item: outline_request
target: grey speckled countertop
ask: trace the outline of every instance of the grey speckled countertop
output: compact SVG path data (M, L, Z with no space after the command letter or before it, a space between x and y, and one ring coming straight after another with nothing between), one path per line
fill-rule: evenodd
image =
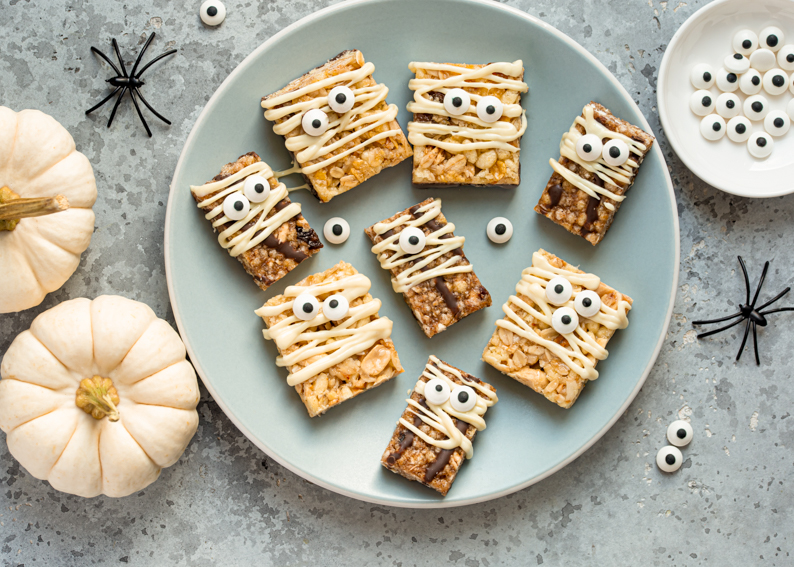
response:
M457 509L414 511L360 503L315 487L275 464L243 437L203 390L198 432L179 463L143 492L119 501L103 497L87 500L59 493L27 474L10 455L0 433L0 561L5 565L215 565L408 565L443 564L471 567L505 565L793 565L794 382L789 357L794 340L791 318L781 314L760 336L764 366L756 368L748 351L739 365L732 362L742 334L733 332L699 344L689 321L709 316L742 299L736 254L748 259L752 278L758 278L764 259L773 261L765 291L775 292L794 282L794 196L754 201L725 195L697 179L677 159L662 134L656 107L656 75L665 47L677 28L707 0L512 0L507 3L543 19L585 46L615 74L639 105L658 136L672 173L681 221L681 278L672 322L660 356L642 391L617 424L582 457L555 475L523 491L489 503ZM230 71L258 45L289 24L332 2L324 0L226 0L230 16L220 29L207 29L198 21L199 0L172 2L164 0L0 0L0 104L16 109L37 108L55 116L70 131L95 168L99 189L95 235L74 277L38 307L14 316L0 316L0 355L39 312L69 298L118 292L147 303L172 322L162 256L163 222L169 184L180 150L202 107ZM105 92L105 74L88 50L92 44L106 50L115 36L126 54L156 30L152 55L175 43L180 53L155 71L154 106L174 122L170 129L151 119L154 138L147 138L126 100L109 136L104 126L109 110L87 118L83 111ZM681 472L665 477L653 464L667 425L678 416L690 418L696 434Z

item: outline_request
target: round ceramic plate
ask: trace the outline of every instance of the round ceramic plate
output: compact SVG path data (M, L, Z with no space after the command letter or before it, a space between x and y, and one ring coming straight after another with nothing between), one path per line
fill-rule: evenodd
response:
M726 138L712 143L701 136L699 129L701 118L692 113L688 103L694 90L689 78L691 69L696 64L706 62L718 70L726 56L733 54L732 41L734 33L746 27L758 33L768 25L776 25L786 32L786 44L794 42L794 3L790 0L717 0L705 6L690 17L676 33L668 45L660 69L657 88L659 115L667 138L679 157L690 170L710 185L732 194L749 197L774 197L794 192L794 129L782 137L776 138L773 153L767 159L756 159L749 154L746 143L735 143ZM763 91L773 109L785 110L793 95L787 90L782 96L769 96ZM763 122L754 122L752 131L763 131ZM715 97L721 93L715 85L711 90ZM737 90L738 97L743 100L747 97Z
M591 99L602 102L617 115L650 129L630 97L604 67L572 40L540 21L490 1L417 0L385 1L365 0L334 5L286 28L247 57L219 88L198 119L178 162L169 198L165 231L165 257L169 289L176 320L192 361L214 399L243 433L267 454L297 474L330 490L371 502L414 507L454 506L484 501L516 491L555 472L586 450L615 422L638 392L658 353L669 322L678 274L679 242L675 201L663 156L656 145L643 164L636 183L604 241L595 248L532 211L551 173L548 158L557 156L561 136ZM260 98L347 48L357 48L376 65L375 79L390 86L389 101L398 105L401 127L407 126L409 61L489 62L523 60L530 93L522 99L530 123L521 143L522 181L518 189L461 188L434 190L412 188L410 159L323 205L307 192L292 193L311 225L321 234L325 220L339 215L351 224L351 238L341 246L330 245L263 293L237 262L219 247L216 237L191 198L189 186L211 179L222 165L253 149L276 170L290 167L288 152L263 115ZM618 332L609 344L610 358L597 365L602 377L588 386L572 410L564 410L479 360L504 304L538 247L546 249L592 273L635 300L628 329ZM275 366L276 348L262 337L263 323L253 312L269 298L308 275L329 268L343 259L373 280L372 295L383 300L381 314L394 320L393 338L406 373L311 420L283 370ZM373 255L364 228L430 196L442 197L445 215L466 238L465 251L495 304L470 316L434 338L427 339ZM407 398L431 353L496 386L500 400L486 415L487 429L476 437L474 457L465 463L447 497L387 471L379 464ZM493 245L486 237L486 224L493 216L508 216L516 232L507 245Z

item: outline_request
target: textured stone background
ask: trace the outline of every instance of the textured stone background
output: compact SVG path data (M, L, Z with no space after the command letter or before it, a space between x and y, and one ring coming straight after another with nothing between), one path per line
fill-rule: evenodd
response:
M430 562L473 567L509 564L632 565L792 565L794 421L791 417L794 388L788 354L794 337L786 314L760 333L764 365L757 369L748 350L740 364L732 363L741 336L734 333L698 344L689 321L723 312L741 300L737 253L749 260L751 275L757 279L764 259L772 260L766 291L776 292L794 281L792 270L794 197L755 201L728 196L700 182L676 159L662 134L655 105L656 74L667 43L679 26L706 0L512 0L508 3L555 25L595 54L628 89L650 122L672 169L681 222L681 280L672 323L655 369L624 417L588 452L559 473L522 492L481 505L441 511L415 511L377 506L347 499L311 485L272 462L239 433L204 390L199 431L180 461L145 491L122 500L77 498L56 492L21 469L0 439L0 560L5 565L80 565L89 564L184 565L242 564L283 565L422 565ZM159 315L172 321L161 252L168 185L182 146L200 110L223 79L254 48L287 25L331 2L324 0L226 1L231 16L220 29L208 30L197 20L199 1L133 0L0 0L0 103L15 109L37 108L54 115L73 135L94 166L100 190L94 239L73 279L36 309L0 319L0 355L37 314L68 298L120 292L151 305ZM91 44L106 50L112 37L117 37L125 54L156 30L153 55L175 44L179 54L147 74L156 86L150 99L174 124L169 129L152 120L155 138L147 139L128 101L121 106L112 136L103 128L109 109L87 118L83 111L106 92L106 72L88 51ZM691 419L696 434L681 472L663 476L653 463L668 423L678 416Z

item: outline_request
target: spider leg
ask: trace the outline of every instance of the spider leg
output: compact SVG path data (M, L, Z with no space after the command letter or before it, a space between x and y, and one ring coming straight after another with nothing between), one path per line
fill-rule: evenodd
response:
M781 308L773 310L766 312L762 312L764 313L758 312L762 315L765 316L776 313L790 311L794 311L794 307L787 307L785 308Z
M750 287L748 275L745 264L741 256L737 256L743 273L746 291L746 300L745 305L750 305Z
M148 125L141 111L136 99L135 94L137 89L130 89L130 96L133 102L138 115L142 122L146 130L149 137L152 137L152 133L148 126Z
M127 89L126 87L123 87L120 92L117 99L110 116L107 126L109 129L115 116L115 114L125 93Z
M140 52L130 72L130 76L135 76L135 73L138 66L139 65L144 54L148 48L151 42L154 38L156 34L152 32L147 39Z
M721 318L712 320L705 320L693 321L692 323L693 327L695 325L711 324L727 321L734 318L742 315L740 311L735 314Z
M166 56L176 53L178 49L172 49L158 56L149 62L137 73L136 78L140 78L140 77L150 66Z
M757 326L755 322L753 322L752 325L753 336L755 356L757 366L760 366L760 361L758 349L758 344L756 330L756 326Z
M760 292L766 276L770 263L771 262L767 261L764 266L754 297L751 306L752 304L753 309L757 300L757 299Z
M747 324L742 342L739 351L735 360L738 362L743 352L749 333L751 324L751 320L747 319Z
M699 340L700 339L713 335L731 328L739 324L744 321L744 318L741 318L736 321L726 326L710 331L696 335Z
M143 96L138 88L134 88L133 91L153 114L167 124L171 125L170 121L158 113L146 100Z
M757 308L756 310L759 311L771 305L780 299L790 291L790 288L787 288L784 290L778 295L763 305Z
M114 48L115 52L120 64L121 70L120 74L124 77L128 76L126 72L125 65L124 61L121 55L116 38L112 39L112 44Z
M108 63L117 75L121 75L122 74L113 62L102 52L93 46L89 49L94 53L98 55Z
M85 112L85 114L88 114L99 108L103 105L115 95L116 95L122 87L118 87L100 102Z

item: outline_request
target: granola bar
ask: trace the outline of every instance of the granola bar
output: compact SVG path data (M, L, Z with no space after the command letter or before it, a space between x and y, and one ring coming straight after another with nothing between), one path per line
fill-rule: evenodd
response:
M477 432L484 430L486 426L483 416L489 407L498 401L495 388L431 355L425 368L408 400L408 405L400 419L389 443L381 458L382 465L393 472L432 488L445 496L449 490L465 458L471 458L473 454L472 442Z
M491 297L474 272L463 251L464 237L454 236L455 224L448 223L441 210L441 200L430 198L366 229L366 233L374 245L372 249L383 268L391 272L394 292L401 293L426 335L432 337L468 315L491 305Z
M274 297L255 313L264 319L267 328L264 337L275 342L280 354L276 361L277 366L287 367L289 371L287 383L295 387L311 418L320 415L330 408L376 387L403 372L398 355L391 340L392 321L377 314L382 302L368 294L371 281L349 264L341 262L326 271L309 276L294 286L287 287L283 294Z
M531 267L524 270L515 295L510 297L503 307L506 316L496 323L497 328L484 351L482 359L493 367L543 395L549 400L566 409L571 407L588 381L598 378L596 364L607 357L606 345L616 330L625 328L628 324L627 312L631 309L632 299L601 282L598 276L584 272L542 249L533 254Z
M414 91L414 99L408 105L408 111L414 113L414 120L408 124L408 138L414 148L412 183L425 187L460 185L489 186L517 186L520 181L520 140L527 126L525 113L520 104L521 93L529 89L523 81L523 63L519 60L512 63L469 64L427 63L411 62L409 67L416 75L409 83L409 88Z
M291 202L284 184L278 182L269 166L253 151L222 167L220 174L202 186L191 186L191 192L200 209L206 213L205 218L211 221L214 231L219 233L219 242L232 256L237 258L263 291L294 269L304 260L318 252L323 246L315 232L301 214L301 204Z
M359 50L347 50L295 80L277 92L263 97L261 105L266 109L265 117L274 122L274 132L285 137L286 146L306 180L312 193L322 202L327 202L334 197L351 189L377 174L384 168L394 166L412 155L412 151L396 119L398 110L396 106L385 101L389 88L375 82L372 76L375 66L365 61Z
M541 196L535 211L563 227L573 234L580 235L594 246L601 241L612 223L615 215L627 192L634 182L639 167L652 146L654 137L635 126L615 116L599 103L591 102L576 119L570 130L563 136L560 146L560 160L549 159L554 171Z

